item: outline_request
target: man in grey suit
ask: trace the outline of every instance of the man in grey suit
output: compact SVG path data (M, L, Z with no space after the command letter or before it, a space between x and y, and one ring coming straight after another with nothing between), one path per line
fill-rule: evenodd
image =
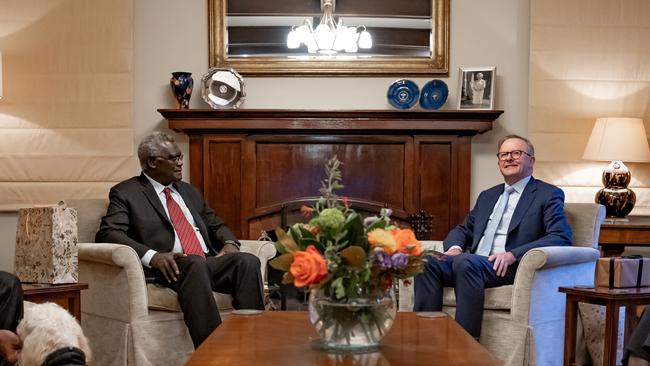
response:
M138 155L142 169L142 174L122 182L111 188L109 195L110 203L96 236L96 242L106 242L126 244L133 248L140 257L147 277L152 277L155 282L175 290L194 346L198 347L221 322L212 291L232 294L234 308L251 309L264 309L262 279L259 259L251 254L239 252L239 243L232 232L207 204L198 190L192 186L181 181L182 176L183 156L172 136L161 132L156 132L143 139L138 148Z
M456 321L475 338L480 338L485 289L513 283L518 262L528 250L537 247L571 245L572 234L564 213L564 194L559 188L536 179L532 175L535 158L533 145L527 138L511 134L498 142L498 165L505 182L489 189L480 194L474 207L462 223L451 230L444 241L444 253L427 261L424 272L415 277L414 284L415 298L414 311L438 311L442 309L443 287L450 286L454 287L456 298Z

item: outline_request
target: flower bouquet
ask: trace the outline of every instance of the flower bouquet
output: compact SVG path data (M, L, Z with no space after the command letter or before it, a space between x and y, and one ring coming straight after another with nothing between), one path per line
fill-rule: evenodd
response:
M270 262L273 267L285 272L282 282L310 288L310 319L321 339L320 344L326 348L355 350L375 347L392 325L396 312L396 305L393 290L394 280L409 278L422 271L424 253L412 230L399 228L390 221L390 209L382 209L378 216L363 218L351 208L347 198L337 196L335 190L343 188L340 168L342 164L335 156L326 163L326 177L320 189L321 197L313 207L302 206L301 211L304 216L311 217L308 222L295 224L286 231L276 227L277 240L276 248L282 254Z

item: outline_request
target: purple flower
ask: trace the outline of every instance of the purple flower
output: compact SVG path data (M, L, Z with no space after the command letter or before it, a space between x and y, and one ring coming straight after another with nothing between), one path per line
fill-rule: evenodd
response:
M374 262L378 265L381 270L386 270L391 268L391 258L389 254L383 251L379 251L375 253L375 255Z
M391 260L392 264L392 268L399 270L405 269L408 264L408 255L400 252L396 252L398 253L393 254L390 260Z

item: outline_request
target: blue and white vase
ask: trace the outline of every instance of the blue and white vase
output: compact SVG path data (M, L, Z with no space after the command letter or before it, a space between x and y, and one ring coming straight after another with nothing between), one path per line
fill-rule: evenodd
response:
M170 81L171 88L177 103L177 108L182 109L189 109L189 103L193 87L193 79L190 72L173 72Z

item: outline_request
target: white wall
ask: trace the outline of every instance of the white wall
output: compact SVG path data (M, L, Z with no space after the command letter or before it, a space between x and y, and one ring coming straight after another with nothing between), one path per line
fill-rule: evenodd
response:
M451 0L451 64L449 77L438 77L448 84L450 91L449 99L444 108L455 109L458 66L497 66L496 107L505 111L495 124L494 130L474 138L472 158L472 200L484 189L501 181L494 156L499 137L509 133L527 134L529 27L529 1L511 0L494 0L485 5L474 0ZM166 128L167 123L156 110L160 108L172 108L174 103L169 86L172 71L189 71L193 73L196 89L190 103L190 108L206 108L200 97L198 85L202 74L208 70L207 35L207 6L205 1L137 0L135 4L134 100L135 142L151 131ZM386 89L400 76L368 78L262 78L244 77L247 97L241 108L316 109L384 109L391 108L386 101ZM0 220L0 235L3 239L0 248L0 269L13 270L13 243L15 239L15 219L2 216ZM187 137L180 135L178 139L182 149L187 150ZM421 86L432 78L411 78ZM190 176L186 168L185 177Z

